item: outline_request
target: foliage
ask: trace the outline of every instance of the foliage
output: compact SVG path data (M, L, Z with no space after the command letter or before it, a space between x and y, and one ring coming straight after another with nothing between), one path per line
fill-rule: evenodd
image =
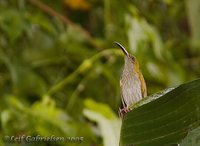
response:
M199 22L195 19L199 12L196 8L199 4L198 0L193 0L197 5L191 4L188 0L184 3L180 1L165 0L159 1L121 1L107 0L103 1L97 0L92 1L86 0L69 0L57 1L45 0L41 1L37 0L0 0L0 125L0 138L9 135L52 135L68 137L79 136L84 136L84 142L79 145L101 145L107 141L106 136L101 133L105 127L102 127L102 121L112 125L113 121L119 120L116 116L120 101L119 79L123 62L123 54L119 49L114 47L114 41L120 42L132 53L137 57L146 80L149 94L151 94L166 88L175 86L179 84L197 78L200 74L199 41ZM38 143L38 145L56 145L50 142L48 143ZM104 106L98 110L90 105L102 107L101 102ZM32 145L24 143L13 143L17 145ZM10 145L0 140L0 145ZM67 143L58 142L57 145L66 145ZM106 112L114 118L108 118ZM93 102L88 103L88 99L92 99ZM77 143L70 143L72 145L77 145Z

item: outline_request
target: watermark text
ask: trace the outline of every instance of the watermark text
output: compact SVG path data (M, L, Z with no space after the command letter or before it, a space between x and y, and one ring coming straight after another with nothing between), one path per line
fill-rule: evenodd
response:
M41 142L58 142L75 143L80 143L84 142L84 137L79 136L81 137L76 136L72 137L65 137L52 135L48 136L34 135L36 136L27 135L13 136L15 135L9 136L7 135L3 137L3 141L6 142L12 143L19 142L17 143L24 142L30 143Z

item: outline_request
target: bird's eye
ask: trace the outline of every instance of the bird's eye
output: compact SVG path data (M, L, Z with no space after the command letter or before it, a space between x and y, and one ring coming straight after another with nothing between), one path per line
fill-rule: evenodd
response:
M130 58L134 61L135 61L135 57L131 55L130 54Z

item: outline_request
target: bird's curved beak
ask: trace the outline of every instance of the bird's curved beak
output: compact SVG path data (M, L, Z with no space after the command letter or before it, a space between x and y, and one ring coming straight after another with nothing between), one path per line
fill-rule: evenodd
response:
M116 42L115 43L116 45L120 47L123 52L126 56L129 56L129 53L127 51L120 43Z

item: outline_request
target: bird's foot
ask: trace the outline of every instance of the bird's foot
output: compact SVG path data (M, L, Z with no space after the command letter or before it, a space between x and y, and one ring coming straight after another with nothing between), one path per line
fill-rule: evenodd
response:
M123 119L126 113L127 113L131 110L127 107L125 107L121 109L120 107L118 112L120 117Z

